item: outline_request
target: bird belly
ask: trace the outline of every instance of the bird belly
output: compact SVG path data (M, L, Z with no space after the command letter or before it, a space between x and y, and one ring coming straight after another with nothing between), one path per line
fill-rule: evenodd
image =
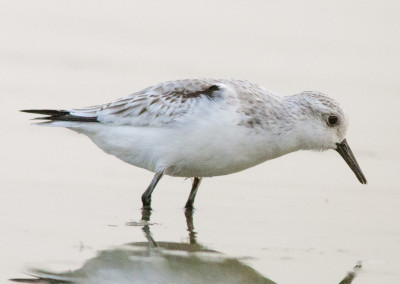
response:
M208 177L228 174L240 171L258 164L273 157L259 135L249 135L249 130L244 127L237 126L233 129L225 127L207 127L202 129L198 127L176 128L135 127L129 126L115 126L94 123L89 125L84 123L81 127L72 128L72 130L85 134L102 150L132 165L156 172L164 170L166 174L173 176L188 177Z

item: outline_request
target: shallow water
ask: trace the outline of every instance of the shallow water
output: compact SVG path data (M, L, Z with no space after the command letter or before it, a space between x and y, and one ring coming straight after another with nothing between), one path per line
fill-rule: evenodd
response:
M246 264L246 258L233 258L227 255L204 246L198 242L198 233L195 229L193 219L194 210L185 210L186 223L188 236L186 240L182 240L178 242L164 242L155 240L150 229L157 224L150 221L151 211L142 209L142 216L139 222L128 222L124 225L136 228L140 227L147 241L129 243L96 252L95 256L85 261L81 267L71 270L66 269L61 272L56 272L50 268L46 269L31 268L28 272L29 277L10 279L15 282L28 283L52 283L56 282L67 283L190 283L258 283L270 284L277 283L266 278ZM360 261L342 280L340 284L351 283L362 266ZM80 247L80 252L85 249L83 243Z
M277 283L340 283L361 260L354 283L400 283L400 192L397 178L400 168L398 107L400 103L398 72L400 65L400 49L398 1L387 1L384 5L361 1L284 2L248 1L244 4L230 1L192 3L180 1L157 2L121 1L118 5L87 0L77 2L27 1L1 2L0 88L1 118L0 161L0 219L2 226L0 246L0 282L9 283L8 279L27 279L25 272L37 269L51 274L89 269L97 277L115 270L117 283L130 276L132 261L137 265L150 261L149 269L161 271L157 276L164 277L169 257L189 257L184 263L196 268L214 261L235 263L235 273L263 277ZM77 107L106 102L161 81L197 77L233 77L257 82L280 94L289 94L312 89L325 92L341 102L351 117L347 139L370 184L362 186L335 151L294 153L233 175L203 180L197 196L192 228L187 223L183 208L191 186L190 180L166 177L161 180L153 195L153 210L147 232L141 224L140 196L152 178L151 173L131 166L101 152L86 138L63 129L31 127L28 114L17 113L18 109ZM198 252L185 252L195 236ZM216 275L233 267L214 265ZM173 245L180 253L171 253L165 244ZM153 257L138 258L136 254L145 252ZM106 266L122 261L121 266Z

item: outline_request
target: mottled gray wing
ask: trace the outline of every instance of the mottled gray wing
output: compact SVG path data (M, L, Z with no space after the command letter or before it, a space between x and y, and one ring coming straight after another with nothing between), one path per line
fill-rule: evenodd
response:
M214 80L181 80L162 83L158 84L131 95L106 104L86 108L70 110L71 115L93 117L97 117L97 121L104 123L118 125L149 126L156 127L174 123L178 119L182 117L198 104L204 102L204 100L216 100L222 97L223 90L221 82Z

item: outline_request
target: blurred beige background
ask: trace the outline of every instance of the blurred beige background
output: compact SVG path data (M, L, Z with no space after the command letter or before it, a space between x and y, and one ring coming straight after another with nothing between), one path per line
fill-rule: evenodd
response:
M200 241L228 255L254 257L247 263L277 283L338 283L343 275L360 259L364 268L354 283L400 283L400 197L398 177L400 168L399 136L400 70L399 1L63 1L0 1L0 102L1 106L0 181L2 192L0 215L2 226L0 281L17 276L30 264L64 261L68 264L83 261L102 247L131 241L133 233L123 225L112 231L106 224L120 224L139 217L140 196L153 174L128 165L102 153L86 138L63 129L30 127L29 115L17 112L25 108L69 108L103 103L132 93L157 82L176 79L204 77L248 79L284 96L306 90L320 90L339 100L351 116L348 140L369 182L367 186L360 185L348 167L334 151L321 153L298 152L234 175L206 180L199 191L195 219ZM153 196L154 220L162 225L154 228L159 240L184 238L186 233L181 209L189 192L190 182L175 178L164 178ZM82 242L92 248L80 253L76 248Z

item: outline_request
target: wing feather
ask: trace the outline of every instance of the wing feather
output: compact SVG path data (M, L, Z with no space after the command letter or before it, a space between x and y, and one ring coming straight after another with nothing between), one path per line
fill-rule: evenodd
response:
M224 89L224 85L218 80L213 80L184 80L167 82L158 84L123 98L114 101L107 104L84 108L70 110L71 115L78 116L95 116L100 123L104 123L120 125L147 126L158 127L173 123L186 114L198 104L210 100L217 100L223 97Z

